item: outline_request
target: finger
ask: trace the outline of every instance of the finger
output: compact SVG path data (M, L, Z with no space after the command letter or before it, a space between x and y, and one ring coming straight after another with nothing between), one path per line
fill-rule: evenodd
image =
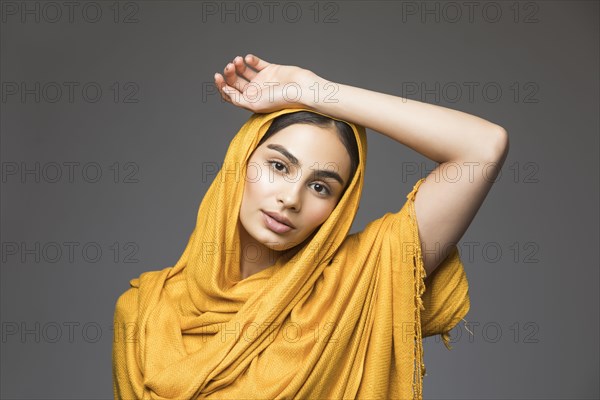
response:
M227 85L225 85L222 90L226 95L228 97L228 101L232 104L243 108L247 108L248 104L243 95L238 91L234 88L231 87Z
M218 73L215 73L214 77L216 86L222 99L227 102L231 102L230 98L229 97L223 90L223 88L226 84L224 79L222 75Z
M229 103L234 103L231 99L233 92L238 92L230 86L229 87L225 81L225 79L221 74L217 73L215 73L215 82L220 95L223 100Z
M223 101L230 103L231 103L231 99L229 97L224 91L220 90L219 89L219 93Z
M215 72L215 81L220 94L223 99L227 102L236 106L252 111L248 102L240 92L231 86L227 85L223 77L219 74Z
M224 74L225 80L228 85L233 87L240 91L243 91L245 86L248 84L248 81L241 77L236 74L235 67L233 63L228 63L224 70Z
M263 60L256 56L252 54L248 54L245 59L247 64L258 71L260 71L270 65L267 61Z
M257 74L257 72L256 72L250 68L248 68L242 57L238 56L234 58L233 62L236 68L237 73L242 76L248 81L252 81Z
M229 86L223 78L219 74L215 74L216 78L218 75L218 80L216 80L218 89L223 99L233 104L237 105L241 104L239 100L243 98L243 94L233 87Z
M227 84L222 74L216 73L215 73L214 77L217 88L222 91L222 88Z
M231 99L229 97L223 90L219 90L220 95L223 101L230 103L232 103Z

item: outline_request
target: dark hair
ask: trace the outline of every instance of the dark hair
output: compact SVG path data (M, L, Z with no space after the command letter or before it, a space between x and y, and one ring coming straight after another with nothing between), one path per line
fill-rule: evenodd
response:
M340 140L346 148L351 160L349 179L346 188L352 179L358 166L359 160L359 155L357 142L352 128L347 123L323 116L323 115L306 111L296 111L298 112L287 113L279 116L274 119L269 128L260 141L257 146L258 147L265 141L279 131L293 124L310 124L318 126L322 128L334 128L337 133Z

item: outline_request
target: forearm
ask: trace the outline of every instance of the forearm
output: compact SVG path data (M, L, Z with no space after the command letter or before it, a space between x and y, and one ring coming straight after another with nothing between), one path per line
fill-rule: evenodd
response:
M364 126L387 136L413 149L426 157L439 163L450 161L474 160L493 157L497 157L498 149L502 149L503 130L500 126L481 118L459 111L413 100L328 81L311 72L303 82L302 104L310 109Z

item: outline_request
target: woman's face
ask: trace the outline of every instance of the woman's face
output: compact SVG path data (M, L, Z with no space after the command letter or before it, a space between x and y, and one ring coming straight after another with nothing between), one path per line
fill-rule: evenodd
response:
M240 221L242 226L253 239L272 250L281 251L294 247L303 241L320 225L328 218L340 199L344 188L348 182L350 171L350 158L346 149L333 128L327 129L308 124L294 124L283 129L270 137L254 151L248 162L244 193L240 211ZM274 220L283 218L288 220L285 225ZM274 214L273 218L266 214Z

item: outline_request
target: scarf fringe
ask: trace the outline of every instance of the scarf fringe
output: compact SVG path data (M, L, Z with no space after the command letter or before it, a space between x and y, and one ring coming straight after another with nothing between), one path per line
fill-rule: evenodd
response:
M413 390L417 398L422 398L422 379L426 374L426 370L423 359L423 352L420 314L419 310L424 310L422 296L425 290L424 280L427 275L423 264L416 214L414 206L414 200L419 187L426 179L421 177L415 184L412 191L406 196L409 201L409 211L411 223L413 224L414 240L416 244L415 267L415 288L416 296L415 319L415 330L417 333L416 341L417 339L416 355L417 371L420 366L422 375L420 379L416 378L413 384ZM441 334L442 339L445 346L448 350L453 350L450 344L451 338L450 331L446 331ZM461 319L465 322L464 327L473 336L473 332L467 327L468 321L463 318Z
M423 263L415 209L414 204L414 200L419 187L426 178L422 178L414 184L412 191L407 195L409 210L410 221L413 226L414 237L413 238L416 250L414 257L415 277L415 330L416 334L415 341L415 368L413 376L413 395L415 399L422 399L422 392L423 378L426 374L426 368L424 364L421 324L421 310L424 310L422 296L425 290L425 285L424 280L427 275Z
M441 335L445 346L448 350L452 350L452 346L450 344L451 338L450 331L446 331L448 332L443 332ZM467 324L469 323L466 319L462 318L462 320L466 323L464 324L465 330L467 330L473 337L473 332L469 329Z

